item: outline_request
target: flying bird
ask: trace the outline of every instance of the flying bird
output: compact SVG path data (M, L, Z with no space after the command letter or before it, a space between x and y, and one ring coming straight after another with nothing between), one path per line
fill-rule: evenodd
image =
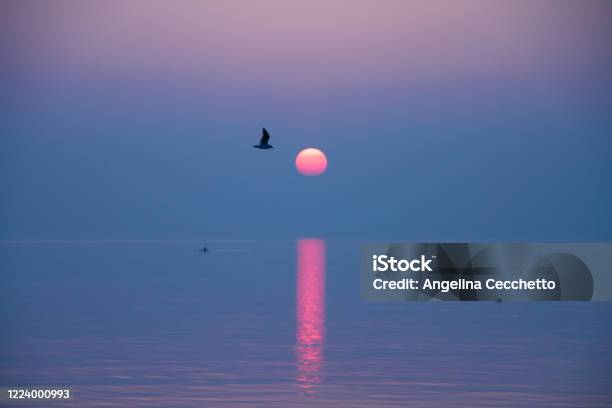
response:
M265 128L262 128L262 136L259 145L255 145L253 146L254 148L263 149L269 149L274 147L268 143L270 136L268 132Z

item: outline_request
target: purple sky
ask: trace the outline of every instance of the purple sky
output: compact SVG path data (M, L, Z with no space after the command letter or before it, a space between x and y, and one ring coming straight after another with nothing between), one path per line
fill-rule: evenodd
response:
M3 123L0 146L0 239L106 238L159 238L322 235L448 239L612 239L610 175L612 96L611 2L604 1L420 1L319 1L297 2L109 1L92 4L78 1L3 1L2 6L2 40ZM294 154L308 145L322 148L329 157L328 174L315 180L302 179L293 169ZM270 129L274 151L252 151L262 125Z

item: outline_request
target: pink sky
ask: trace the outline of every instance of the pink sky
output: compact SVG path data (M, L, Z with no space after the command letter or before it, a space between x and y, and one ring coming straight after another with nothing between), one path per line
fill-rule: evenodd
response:
M299 82L314 86L368 81L383 82L390 80L415 81L455 80L467 77L494 75L521 76L561 67L571 72L597 65L584 56L599 55L592 50L604 47L608 22L595 9L609 7L606 3L566 1L328 1L289 2L277 0L257 1L147 1L106 1L94 7L80 1L30 2L13 7L18 18L12 19L6 29L19 45L18 61L80 75L147 70L162 76L171 73L195 78L212 76L245 84L255 81L269 81L278 84Z

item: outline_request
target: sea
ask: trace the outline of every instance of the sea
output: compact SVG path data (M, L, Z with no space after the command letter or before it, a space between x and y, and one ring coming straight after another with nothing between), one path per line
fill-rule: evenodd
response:
M20 407L72 406L77 407L598 407L612 407L612 302L370 302L361 298L360 242L306 237L288 240L110 241L58 241L0 242L0 405ZM8 399L10 390L70 390L68 399Z

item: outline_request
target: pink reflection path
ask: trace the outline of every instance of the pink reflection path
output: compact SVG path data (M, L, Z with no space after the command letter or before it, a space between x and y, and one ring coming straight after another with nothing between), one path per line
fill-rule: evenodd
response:
M325 315L325 241L320 239L300 239L297 243L297 276L296 299L296 340L297 380L298 386L310 393L314 386L321 381L321 370L324 360L323 354Z

